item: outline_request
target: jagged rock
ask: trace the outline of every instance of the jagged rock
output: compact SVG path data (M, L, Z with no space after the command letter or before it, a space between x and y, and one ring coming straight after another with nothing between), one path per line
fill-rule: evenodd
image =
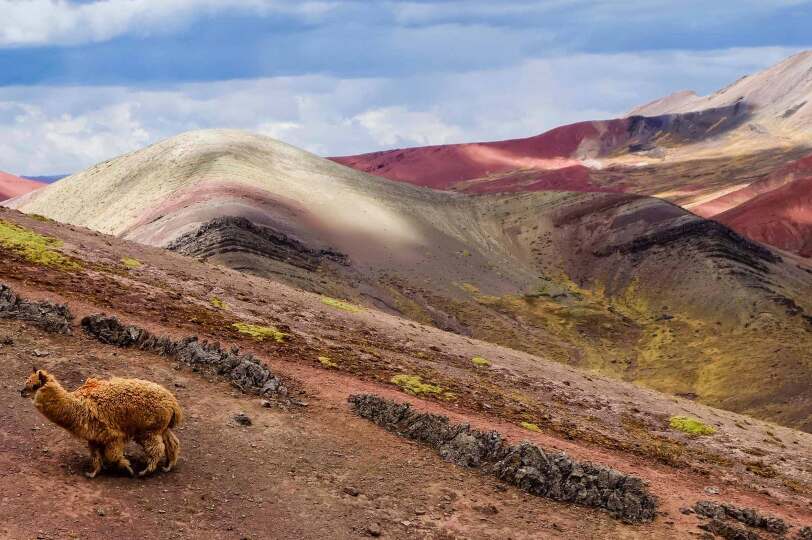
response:
M480 432L465 424L453 426L445 416L414 412L408 404L402 404L372 395L353 395L348 399L356 413L391 431L434 448L444 460L466 467L479 468L532 494L587 506L605 509L615 516L629 522L652 521L656 512L656 501L642 480L605 467L586 462L578 462L561 453L549 453L527 441L514 446L508 446L498 432Z
M796 540L812 540L812 527L808 526L804 526L806 527L801 528L796 535Z
M346 266L350 264L347 256L332 249L312 249L293 237L265 225L259 225L243 217L224 216L210 220L193 231L182 235L170 243L166 248L186 255L205 258L224 253L244 252L283 262L310 271L315 271L323 261L328 260Z
M267 397L287 397L287 390L281 380L250 354L241 355L239 349L234 347L227 351L222 349L218 343L201 342L195 335L175 342L167 337L156 336L141 328L131 325L125 325L114 317L98 314L88 316L82 319L81 324L86 333L104 343L126 348L130 347L170 357L197 370L206 369L225 377L244 392Z
M13 290L4 284L0 284L0 318L10 318L30 322L51 333L71 334L71 323L74 317L66 304L56 304L49 301L38 302L25 300L16 295Z
M645 236L641 236L625 244L608 245L594 252L594 256L605 257L614 253L631 254L639 253L657 246L663 246L679 242L696 242L699 249L714 257L739 262L763 272L770 272L763 262L776 263L783 259L769 249L738 234L727 227L714 221L697 218L687 218L683 221Z
M769 532L781 535L785 534L789 528L787 524L780 518L764 515L754 509L738 507L727 503L718 503L711 501L703 500L696 503L693 508L698 515L708 518L719 520L731 519L739 522L751 527L765 530Z
M251 426L253 422L249 416L243 412L241 412L233 416L234 421L239 425L244 426Z
M740 527L735 526L715 518L709 521L700 525L700 528L716 536L729 540L760 540L761 538L758 534Z

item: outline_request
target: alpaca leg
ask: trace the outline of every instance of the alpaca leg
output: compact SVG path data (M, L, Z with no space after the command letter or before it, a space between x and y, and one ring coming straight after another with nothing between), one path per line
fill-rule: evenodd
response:
M163 441L166 453L166 466L161 469L165 472L170 472L175 465L178 459L180 451L180 442L173 432L168 428L163 434Z
M90 470L84 474L91 479L95 477L102 468L103 460L102 458L104 450L104 446L101 444L89 440L88 445L90 453Z
M125 444L125 440L115 440L105 446L104 454L108 462L128 472L130 476L135 476L129 461L124 454Z
M137 474L140 478L153 472L164 457L165 453L165 446L163 440L162 435L157 433L148 435L139 441L143 448L148 460L145 468Z

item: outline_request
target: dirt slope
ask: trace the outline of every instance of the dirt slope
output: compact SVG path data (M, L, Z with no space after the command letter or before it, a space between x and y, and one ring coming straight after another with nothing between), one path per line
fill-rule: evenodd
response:
M749 507L784 518L794 529L812 522L810 462L812 439L810 435L580 371L545 359L421 325L371 309L349 312L324 303L322 298L284 285L82 229L34 219L3 209L1 219L62 240L59 250L82 267L36 265L17 251L0 248L0 279L26 298L66 302L77 318L103 311L163 336L191 335L249 349L281 376L305 406L269 410L215 378L178 367L164 357L92 342L76 325L73 336L53 336L21 322L0 319L0 334L13 338L0 348L0 359L7 368L0 377L8 399L0 415L0 498L0 534L12 538L99 538L132 534L161 538L359 537L380 530L385 538L690 538L699 533L697 516L680 513L680 508L708 498ZM444 463L437 455L352 415L345 404L348 394L375 393L487 429L497 429L511 441L526 440L642 476L660 499L662 515L649 525L625 525L601 512L535 498L478 473ZM190 419L180 432L184 457L175 472L139 481L108 474L90 482L80 475L86 463L84 446L46 422L15 392L34 360L72 386L93 375L127 375L151 378L174 389ZM410 397L389 381L393 373L415 373L456 393L455 400ZM231 328L234 320L275 325L289 335L283 342L254 342ZM668 428L668 418L677 414L695 417L718 429L714 436L691 438ZM234 426L232 416L242 410L254 420L251 427ZM491 359L491 367L476 367L470 360L475 354ZM522 430L519 421L535 421L540 432ZM327 354L335 365L327 368L316 357Z
M32 180L22 178L0 171L0 201L16 197L40 188L46 184Z

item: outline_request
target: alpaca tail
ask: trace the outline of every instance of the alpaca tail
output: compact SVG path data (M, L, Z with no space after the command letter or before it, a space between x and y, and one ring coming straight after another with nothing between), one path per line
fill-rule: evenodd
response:
M176 465L180 452L180 443L176 435L171 430L167 429L162 435L165 450L166 466L162 469L166 472L168 472Z
M169 422L168 427L173 428L179 426L183 423L184 419L184 415L182 410L179 404L175 401L172 405L172 415Z

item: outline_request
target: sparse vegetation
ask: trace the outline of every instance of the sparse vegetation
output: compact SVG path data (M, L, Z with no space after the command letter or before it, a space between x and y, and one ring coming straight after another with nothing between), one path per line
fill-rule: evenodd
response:
M457 284L458 286L467 292L473 295L479 294L480 293L480 289L474 285L470 283L464 282Z
M225 302L217 296L213 296L210 300L211 305L214 307L218 309L225 309L227 306Z
M528 422L524 421L520 423L521 427L529 431L536 432L541 432L541 430L538 425Z
M124 257L120 260L122 264L129 269L139 268L143 264L139 260L129 257Z
M392 377L391 382L395 384L408 393L415 395L430 394L442 394L443 388L439 386L423 382L420 376L403 374L400 374Z
M263 326L239 322L232 325L236 330L243 334L249 335L257 341L264 341L267 339L272 339L278 343L283 343L288 334L282 332L273 326Z
M478 367L487 367L491 366L491 362L485 358L480 356L474 356L471 361L474 365Z
M362 307L340 300L326 296L322 296L322 303L341 310L353 313L363 311Z
M58 248L62 246L62 241L55 238L39 234L33 231L0 219L0 246L14 252L33 264L66 270L76 270L81 269L81 264L59 252Z
M391 382L396 385L409 394L417 396L424 395L433 395L449 401L456 399L457 395L447 391L441 386L423 382L420 376L404 374L400 374L392 377Z
M338 364L331 359L330 357L326 356L319 356L318 359L321 364L325 367L330 368L337 368Z
M669 424L671 428L683 432L692 436L705 436L712 435L717 432L715 428L704 423L697 419L683 416L674 416L670 418Z
M758 476L765 478L774 478L778 476L778 472L771 466L761 461L754 461L746 464L746 470Z

